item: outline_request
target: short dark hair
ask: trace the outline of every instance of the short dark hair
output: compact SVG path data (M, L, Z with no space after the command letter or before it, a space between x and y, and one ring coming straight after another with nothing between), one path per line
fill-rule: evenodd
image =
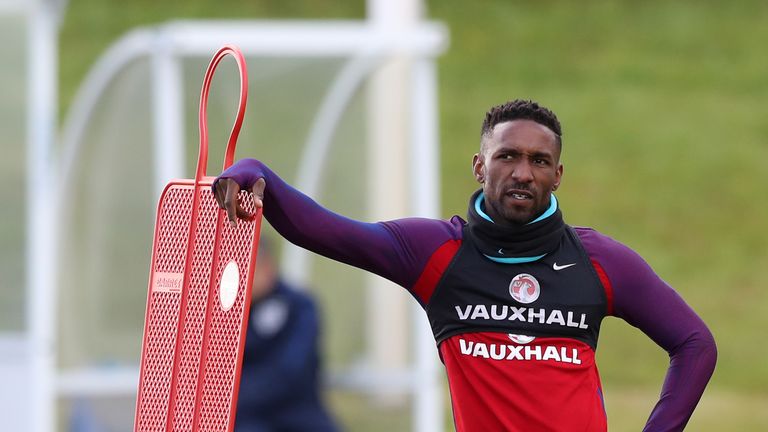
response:
M500 105L494 106L486 113L482 126L481 137L490 136L494 127L500 123L518 119L525 119L534 121L552 130L556 136L558 146L562 146L562 132L560 123L555 114L550 110L534 101L530 100L515 99Z

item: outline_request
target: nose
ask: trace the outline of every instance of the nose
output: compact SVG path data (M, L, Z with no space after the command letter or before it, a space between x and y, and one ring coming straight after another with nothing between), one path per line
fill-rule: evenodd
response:
M533 181L533 170L531 169L530 162L526 161L522 161L516 165L512 173L512 177L516 182L525 183L529 183Z

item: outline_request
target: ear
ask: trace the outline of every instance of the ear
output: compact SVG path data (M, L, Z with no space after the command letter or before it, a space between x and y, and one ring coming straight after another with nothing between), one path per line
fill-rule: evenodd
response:
M484 183L484 163L483 159L479 153L474 154L472 163L473 165L473 173L475 178L478 183Z
M559 188L564 170L563 164L559 163L556 171L556 175L555 182L553 187L553 191L555 191Z

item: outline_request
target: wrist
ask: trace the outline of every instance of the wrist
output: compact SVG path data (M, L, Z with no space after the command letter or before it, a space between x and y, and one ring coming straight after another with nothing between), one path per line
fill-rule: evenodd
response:
M235 181L240 186L241 190L250 190L259 178L265 178L265 168L263 163L255 159L247 158L238 161L220 174L214 182L214 186L220 179L230 179Z

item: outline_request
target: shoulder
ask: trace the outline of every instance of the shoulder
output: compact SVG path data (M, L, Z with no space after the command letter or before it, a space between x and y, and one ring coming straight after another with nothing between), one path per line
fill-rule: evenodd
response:
M407 218L384 222L379 222L389 233L397 259L397 265L393 268L391 280L408 289L415 292L420 302L429 297L419 289L431 290L433 280L424 283L425 273L436 274L434 268L436 260L440 262L449 261L461 243L462 236L465 223L460 217L455 216L448 220L421 218Z
M602 233L590 227L572 226L573 229L586 249L588 249L588 252L593 251L597 251L605 249L614 249L623 245L609 236Z
M633 261L638 260L642 261L642 258L631 248L609 236L589 227L572 227L576 233L584 248L587 253L592 260L596 260L601 263L625 260Z
M634 250L620 242L591 228L573 227L577 234L584 248L598 273L603 273L607 279L602 281L612 293L617 305L616 310L620 311L627 302L628 295L661 287L669 288L655 273L648 263Z
M405 236L419 240L424 240L429 239L446 241L449 240L460 240L465 222L458 216L454 216L448 220L424 218L406 218L383 222L379 222L393 234Z

